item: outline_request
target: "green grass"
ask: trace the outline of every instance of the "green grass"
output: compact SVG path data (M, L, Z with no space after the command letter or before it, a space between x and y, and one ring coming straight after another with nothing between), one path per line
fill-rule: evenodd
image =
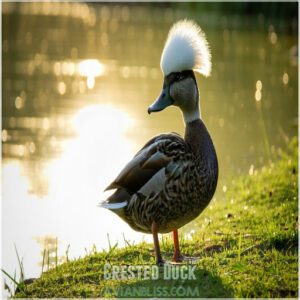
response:
M126 248L111 247L109 251L94 252L83 258L67 262L42 274L36 281L23 287L15 296L20 297L153 297L238 297L298 297L298 149L297 140L293 139L286 153L279 150L278 159L259 170L254 170L253 175L248 175L233 181L222 198L213 202L193 224L194 232L188 237L181 236L181 247L183 254L199 258L196 262L196 280L164 280L161 275L158 280L143 279L104 280L104 264L108 262L114 265L134 266L141 265L155 265L152 244L127 245ZM172 256L172 244L169 236L165 236L161 242L163 257L170 260Z

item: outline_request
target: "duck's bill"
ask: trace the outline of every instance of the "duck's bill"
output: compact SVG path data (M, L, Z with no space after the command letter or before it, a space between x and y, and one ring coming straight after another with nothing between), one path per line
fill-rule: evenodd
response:
M149 105L148 112L149 114L153 112L157 112L160 111L173 104L174 101L173 100L169 95L169 88L167 87L163 89L160 95L156 100L150 107Z

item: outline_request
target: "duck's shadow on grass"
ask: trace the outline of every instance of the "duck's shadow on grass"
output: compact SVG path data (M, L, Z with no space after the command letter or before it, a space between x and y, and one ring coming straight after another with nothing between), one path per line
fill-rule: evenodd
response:
M102 292L104 292L103 296L107 297L128 298L147 298L151 297L175 298L233 298L233 290L229 287L224 285L220 277L209 272L209 271L202 269L195 269L193 273L194 274L194 278L183 280L185 279L168 279L162 267L160 269L160 274L159 279L141 280L134 282L128 282L120 284L115 288L107 288Z

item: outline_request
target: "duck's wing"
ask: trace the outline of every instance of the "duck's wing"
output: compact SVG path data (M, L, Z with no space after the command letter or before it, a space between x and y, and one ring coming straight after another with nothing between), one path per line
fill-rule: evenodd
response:
M159 189L159 185L163 184L163 178L166 172L165 168L168 166L167 171L170 172L175 172L177 168L176 160L181 156L189 152L189 147L179 135L175 133L170 133L168 134L162 134L151 139L133 158L123 169L117 177L105 190L116 189L118 190L113 196L108 199L108 203L118 203L122 201L124 202L124 193L127 192L127 198L138 191L144 194L156 191L152 189Z

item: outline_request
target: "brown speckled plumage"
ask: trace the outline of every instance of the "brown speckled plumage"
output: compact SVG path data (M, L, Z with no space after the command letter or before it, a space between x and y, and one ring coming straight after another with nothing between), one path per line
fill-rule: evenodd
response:
M130 167L126 166L119 177L109 187L118 188L116 192L108 201L112 202L116 201L114 195L121 192L128 197L122 201L126 200L129 204L123 208L116 210L112 210L116 213L134 229L142 232L151 233L151 225L154 220L158 225L158 232L166 233L179 228L192 220L200 214L210 201L214 193L216 187L218 175L218 168L217 159L213 144L204 124L200 119L186 125L185 141L176 133L168 134L163 134L153 138L139 151L132 161L137 160ZM141 189L158 172L162 172L162 178L166 178L161 187L154 188L148 193L144 193ZM134 169L140 180L135 180L134 176L130 174ZM160 154L157 160L152 156L158 153ZM136 158L144 152L144 156L140 159ZM154 162L146 164L152 158Z

